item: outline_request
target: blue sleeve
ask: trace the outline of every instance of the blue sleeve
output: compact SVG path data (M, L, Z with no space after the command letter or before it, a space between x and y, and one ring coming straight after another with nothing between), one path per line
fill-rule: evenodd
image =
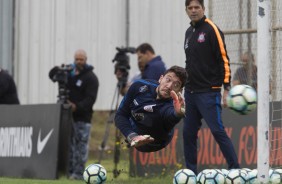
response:
M115 123L116 127L120 130L122 134L126 137L131 133L135 133L134 132L132 128L130 120L129 120L131 116L131 112L130 105L134 99L135 95L138 91L138 85L137 83L133 83L126 94L123 98L116 113L115 118Z
M174 128L174 127L181 119L181 117L178 117L175 112L174 109L174 107L172 103L170 104L169 104L165 106L161 109L161 114L163 115L163 119L167 120L166 121L165 124L165 128L170 131L170 130Z

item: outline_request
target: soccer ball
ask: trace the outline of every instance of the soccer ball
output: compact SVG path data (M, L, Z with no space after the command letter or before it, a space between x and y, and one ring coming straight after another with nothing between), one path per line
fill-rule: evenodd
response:
M225 182L225 177L224 175L220 170L216 169L209 169L208 171L203 173L203 174L199 179L198 184L224 184Z
M83 177L86 183L89 184L101 184L105 182L107 178L107 173L105 169L102 165L98 164L89 164L91 165L87 166L85 170L84 169Z
M253 169L252 171L248 173L249 181L250 184L254 184L259 183L257 176L258 172L257 169Z
M248 175L246 171L239 169L231 169L227 176L226 177L226 184L244 184L248 182Z
M178 170L175 174L173 180L173 184L195 184L197 183L197 179L196 176L193 171L192 171L188 169L180 169L182 170Z
M275 169L271 172L270 173L270 182L273 184L281 184L282 182L282 169Z
M237 85L233 87L232 87L227 97L227 104L230 109L240 114L247 114L256 108L257 99L257 95L255 90L250 86L246 85Z
M225 169L221 169L221 171L226 178L227 174L228 176L229 170Z
M197 179L198 183L201 184L200 181L203 180L205 173L209 172L210 169L206 169L204 170L199 173L198 172Z
M252 170L248 168L247 168L243 168L241 169L245 171L249 174Z

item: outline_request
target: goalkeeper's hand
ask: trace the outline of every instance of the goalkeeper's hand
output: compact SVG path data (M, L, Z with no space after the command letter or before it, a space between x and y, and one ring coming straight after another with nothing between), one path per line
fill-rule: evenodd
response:
M154 141L154 138L149 135L137 135L132 138L130 139L132 140L128 140L130 148L131 147L138 147L149 143Z
M171 98L172 96L173 101L174 109L177 115L181 117L185 116L185 104L183 96L182 98L180 91L178 94L174 93L176 92L172 90L170 93Z

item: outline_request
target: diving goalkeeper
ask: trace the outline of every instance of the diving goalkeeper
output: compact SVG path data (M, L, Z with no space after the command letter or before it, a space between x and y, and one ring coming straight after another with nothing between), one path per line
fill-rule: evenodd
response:
M129 146L134 147L139 151L144 152L152 152L160 150L169 144L173 136L174 127L185 114L184 100L181 96L181 93L186 82L187 76L186 70L184 68L177 66L173 66L166 71L160 78L159 81L151 80L139 80L132 84L123 99L117 111L115 118L115 125L122 133L125 136Z

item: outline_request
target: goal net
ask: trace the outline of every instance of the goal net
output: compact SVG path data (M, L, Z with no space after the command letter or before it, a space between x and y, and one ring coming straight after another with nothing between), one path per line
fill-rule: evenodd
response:
M282 0L271 0L271 17L270 21L271 39L271 67L270 72L271 76L270 81L271 104L270 105L271 108L270 119L270 167L275 168L282 168L282 102L281 104L282 96Z
M247 84L253 87L257 90L268 91L266 99L261 99L259 95L258 101L267 101L270 111L266 110L262 112L258 112L258 123L264 123L265 127L258 126L257 136L259 140L263 140L266 142L259 142L258 147L260 147L266 143L265 147L270 151L268 153L264 148L257 149L258 162L264 162L258 168L260 173L268 173L268 169L282 168L282 19L282 0L267 0L263 1L257 0L210 0L206 2L206 15L217 24L225 34L225 40L230 61L230 65L232 73L232 85L242 83ZM269 23L261 23L260 16L264 17L269 14ZM261 66L257 65L259 60L265 56L269 56ZM263 35L258 35L260 24L262 29L269 33ZM269 36L269 46L260 41ZM236 72L241 67L245 67L245 72L239 72L235 78ZM258 3L269 3L269 9L267 9ZM262 77L267 79L266 85L259 80L257 80ZM259 69L263 76L257 76ZM264 156L267 156L267 158L260 159ZM268 65L269 63L269 71L267 70Z

